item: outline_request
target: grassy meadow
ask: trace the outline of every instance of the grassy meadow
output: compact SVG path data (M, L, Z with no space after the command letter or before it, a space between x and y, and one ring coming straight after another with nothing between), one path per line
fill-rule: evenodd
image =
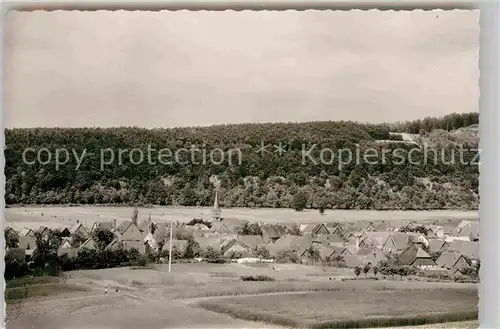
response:
M305 210L301 212L297 212L291 209L242 208L223 209L223 217L230 218L236 218L253 222L260 221L268 223L285 223L289 222L304 223L336 222L373 221L418 221L423 223L437 221L443 222L450 221L460 221L466 219L478 219L478 211L381 211L359 210L328 210L321 216L317 210ZM85 206L66 207L62 206L50 206L30 207L8 207L4 213L7 224L19 227L37 228L44 225L50 228L67 227L73 225L78 221L83 223L90 227L95 221L126 220L130 219L133 208L129 207ZM151 219L156 222L171 221L188 222L194 218L211 218L211 207L154 207L152 208L139 208L139 221L147 219L151 214Z

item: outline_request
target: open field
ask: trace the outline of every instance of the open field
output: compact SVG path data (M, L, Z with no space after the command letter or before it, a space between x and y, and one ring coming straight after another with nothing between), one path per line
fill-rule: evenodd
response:
M471 310L471 305L478 303L477 293L472 290L422 290L406 291L402 290L388 291L362 290L352 291L346 290L336 291L262 295L226 298L218 298L211 300L202 301L198 304L205 309L226 313L239 318L252 319L260 319L279 324L287 325L320 327L325 328L332 324L339 323L347 324L362 319L375 323L381 320L399 322L404 322L404 319L411 319L426 318L447 313L457 313L474 312L477 308Z
M66 294L26 300L7 306L7 328L29 328L32 324L36 329L81 328L96 329L127 328L233 328L278 329L288 326L234 318L223 312L212 312L196 306L200 303L228 305L225 300L258 313L265 309L295 321L305 321L314 319L331 320L332 313L343 319L350 316L348 310L354 310L351 314L390 316L400 314L409 314L432 310L436 312L452 312L477 309L477 284L438 283L407 281L341 281L340 278L353 276L352 270L308 265L267 264L174 264L170 276L166 265L156 265L151 269L116 268L67 272L66 283L86 289ZM240 275L268 275L277 280L272 282L244 282L240 280ZM425 325L425 329L442 328L462 328L439 325ZM465 328L478 328L464 322ZM105 286L109 287L107 296L103 291ZM337 312L331 312L332 306Z
M381 220L390 221L412 221L431 222L437 220L443 222L450 220L457 221L465 219L471 220L478 219L478 211L387 211L327 210L324 215L320 215L317 210L305 210L301 212L297 212L291 209L268 209L232 208L223 210L223 217L252 221L260 221L268 223L284 223L288 222L305 223L332 222L377 221ZM89 226L96 221L125 220L130 219L132 207L81 206L75 207L45 206L41 207L13 207L5 209L5 221L10 225L33 228L38 228L41 224L51 228L72 226L78 220ZM194 218L211 217L211 208L205 207L155 207L153 208L139 208L139 221L148 218L150 213L153 221L157 222L174 220L181 222L188 222Z
M82 292L86 290L80 286L68 284L55 277L36 277L34 278L23 278L6 281L5 297L6 303L15 303L27 298L57 295Z

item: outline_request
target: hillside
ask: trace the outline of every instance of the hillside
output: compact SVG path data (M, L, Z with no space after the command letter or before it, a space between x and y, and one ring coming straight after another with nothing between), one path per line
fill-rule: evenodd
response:
M53 128L7 129L5 154L6 204L64 204L69 203L92 204L110 204L211 205L214 187L219 187L221 205L225 207L290 207L294 196L300 191L305 196L307 207L317 207L321 204L327 208L348 209L478 209L478 167L472 163L478 143L477 126L477 113L459 115L455 114L441 118L427 118L419 122L375 125L350 122L318 122L228 125L166 129L118 128ZM158 150L166 148L173 153L181 149L179 160L167 163L160 161ZM379 159L385 151L385 161L374 164L363 159L362 154L369 148L377 150ZM36 161L36 151L43 148L50 150L52 157L45 166ZM350 150L352 155L361 154L357 161L338 160L339 149ZM213 164L208 155L216 148L226 151L224 160ZM63 161L67 149L68 163L56 166L55 153L58 148ZM426 158L423 150L427 150L429 160L438 148L437 161L422 162ZM130 151L135 148L134 157L125 152L119 164L118 149ZM31 147L27 159L35 164L23 163L23 151ZM270 145L263 156L257 152L262 143ZM273 146L280 143L283 149L281 156ZM191 152L194 145L207 151ZM398 160L408 157L409 152L413 163ZM462 155L458 152L460 148L472 149ZM216 162L220 159L220 153L213 152ZM414 144L406 140L406 136L412 136ZM440 153L442 149L445 155L443 163ZM39 159L46 160L46 153ZM456 160L450 165L450 157ZM74 155L81 158L80 164ZM422 149L413 152L417 146ZM305 157L303 151L310 153Z

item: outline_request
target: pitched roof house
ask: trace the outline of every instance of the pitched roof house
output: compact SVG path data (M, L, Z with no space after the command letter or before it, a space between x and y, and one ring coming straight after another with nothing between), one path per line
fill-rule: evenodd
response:
M403 251L399 256L400 261L405 265L412 266L424 267L429 266L435 266L436 264L435 262L428 253L418 246L412 245Z
M386 251L391 252L397 252L401 251L405 249L409 246L413 244L421 244L424 246L428 246L429 242L422 234L416 233L398 233L400 232L390 235L384 244L382 248Z
M252 251L252 249L247 245L241 241L237 239L234 239L222 247L222 253L227 257L234 253L238 253L242 255L243 256L250 255Z
M266 244L264 239L259 235L239 235L238 234L237 239L247 246L252 250L256 250L258 247L263 246Z
M447 252L443 252L436 262L438 266L451 270L452 269L457 269L462 270L471 267L471 263L469 261L465 256L458 252L454 252L446 251Z
M391 236L391 232L364 232L359 242L360 247L369 247L373 246L375 247L382 248L385 243L390 236Z
M79 234L86 238L88 238L90 235L86 228L84 227L82 223L78 223L74 225L69 229L71 236L74 236L75 234Z
M302 236L288 235L284 235L278 239L275 243L270 243L266 244L266 248L270 251L271 256L275 256L278 252L287 250L298 253L299 255L312 244L313 240L311 236Z
M19 233L20 236L29 236L33 237L35 236L34 231L30 229L25 227L25 228L22 229Z
M468 237L470 241L479 241L479 222L470 222L462 228L460 232L459 231L459 236L464 237Z
M50 230L46 227L42 225L36 232L40 233L42 237L45 237L49 234Z
M232 233L232 230L228 228L228 226L221 222L216 222L214 223L213 223L210 230L217 233L221 234L225 234Z
M119 226L114 230L114 233L117 233L117 237L121 240L140 241L144 240L142 234L137 227L132 221L130 221L126 220L121 222Z
M383 221L379 223L374 225L373 231L378 232L392 232L397 228L395 227L389 223Z
M34 235L30 234L26 235L20 235L18 241L18 247L27 250L34 250L37 248L36 241Z
M331 234L331 233L328 227L323 223L319 224L317 224L312 230L311 234L316 235L326 235Z
M439 239L430 239L429 242L429 251L432 252L437 252L442 251L447 249L448 245L448 244L445 240Z
M263 240L267 243L267 242L274 241L278 240L281 236L287 235L287 231L285 227L280 225L267 224L263 224L260 228L262 235Z
M479 242L454 240L454 241L450 242L448 248L451 251L456 251L469 258L475 260L479 259Z
M372 222L361 221L357 221L353 223L352 222L351 227L357 231L363 230L366 231L372 231L374 230L374 226Z
M113 230L115 223L113 222L107 221L109 222L101 222L98 221L94 222L91 228L91 232L92 232L97 229L105 229L111 231Z
M15 229L9 226L7 226L6 228L5 226L4 232L5 234L9 233L15 235L13 236L19 237L20 233Z
M98 248L96 242L90 237L78 248L82 249L84 248L92 250L97 250Z
M57 255L60 256L64 255L64 254L68 255L69 258L73 258L73 257L77 256L78 249L72 247L70 240L71 239L64 239L57 251Z
M370 247L366 248L362 248L357 251L356 255L364 260L365 265L368 261L369 262L374 265L381 261L383 261L387 260L387 257L385 253L380 249L376 247Z

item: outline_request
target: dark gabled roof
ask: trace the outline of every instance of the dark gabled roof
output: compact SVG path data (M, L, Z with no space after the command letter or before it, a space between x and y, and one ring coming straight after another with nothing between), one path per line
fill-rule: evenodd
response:
M462 255L461 254L457 252L445 251L440 256L436 261L436 262L440 267L447 268L451 268L455 265L458 260Z
M372 242L375 246L383 246L387 240L391 235L391 232L377 232L373 231L371 232L366 232L363 234L366 238L364 239L360 239L360 242L365 240L366 239L367 239Z
M139 223L137 227L141 232L148 231L149 231L151 225L155 226L155 225L149 217L147 220L144 220Z
M274 253L285 250L289 250L295 252L300 252L308 248L312 244L313 240L310 236L302 236L288 235L284 235L278 239L275 243L270 243L265 246L272 253Z
M88 233L87 229L85 227L82 223L76 223L78 224L74 224L69 230L71 234L73 234L77 231L79 227L82 227L86 233Z
M447 242L445 240L437 239L430 239L429 242L429 249L431 252L435 252L440 251L446 246L447 246Z
M374 226L373 231L378 232L387 232L394 231L395 227L389 223L384 222L380 222Z
M245 245L254 250L258 247L265 244L265 243L261 236L259 235L239 235L238 234L237 239Z
M242 247L247 249L251 249L252 248L248 246L239 240L235 239L234 239L230 241L222 247L222 253L224 253L228 251L232 246L236 245L236 244L241 246Z
M322 227L324 227L327 231L329 235L330 231L331 228L327 227L328 226L323 223L319 223L321 224L316 224L312 230L311 234L312 233L313 235L320 234L318 233Z
M133 222L128 220L124 220L117 226L116 231L121 234L125 233L132 224L133 226Z
M41 233L43 233L47 230L49 229L47 227L42 225L42 226L39 227L36 232Z
M414 260L425 258L423 259L428 259L432 260L432 259L428 253L418 246L413 245L411 246L410 246L402 252L399 256L399 260L405 265L409 265L411 266L416 261Z
M263 234L267 235L271 238L275 238L275 239L279 238L284 235L287 234L287 230L284 226L271 224L265 224L260 227L260 229Z

